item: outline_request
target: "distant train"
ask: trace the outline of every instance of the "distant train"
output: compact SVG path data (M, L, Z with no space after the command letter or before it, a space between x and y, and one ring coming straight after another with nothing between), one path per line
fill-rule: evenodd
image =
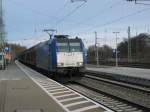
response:
M74 72L77 76L80 72L80 70L84 69L86 61L86 54L84 45L81 39L77 37L73 39L69 39L68 36L69 35L55 35L54 38L44 42L40 43L33 47L25 51L20 55L19 60L24 63L35 67L44 71L46 71L50 74L55 75L57 75L57 73L61 73L69 75L73 75Z

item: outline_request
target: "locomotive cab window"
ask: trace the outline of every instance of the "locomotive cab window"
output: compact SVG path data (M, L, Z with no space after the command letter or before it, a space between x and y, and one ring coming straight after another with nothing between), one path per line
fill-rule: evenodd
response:
M69 52L69 47L67 42L57 42L57 52Z
M80 52L81 50L80 43L78 42L70 42L70 52Z

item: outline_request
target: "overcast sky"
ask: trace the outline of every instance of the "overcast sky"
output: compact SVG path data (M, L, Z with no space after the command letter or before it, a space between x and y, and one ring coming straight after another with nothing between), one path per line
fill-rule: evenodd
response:
M84 39L87 45L94 44L94 31L98 32L99 41L101 45L105 43L115 47L115 35L111 32L118 31L121 33L118 36L121 38L117 41L122 41L122 39L127 37L127 27L131 25L131 32L133 36L137 33L145 32L149 32L150 26L150 5L136 5L132 2L126 2L126 0L87 0L87 2L75 11L74 10L84 2L79 2L71 3L70 0L7 0L3 1L4 17L5 21L7 36L7 40L14 42L19 42L20 44L27 45L28 47L41 41L48 39L48 35L41 31L46 28L54 28L58 30L58 34L68 34L72 36L78 36Z

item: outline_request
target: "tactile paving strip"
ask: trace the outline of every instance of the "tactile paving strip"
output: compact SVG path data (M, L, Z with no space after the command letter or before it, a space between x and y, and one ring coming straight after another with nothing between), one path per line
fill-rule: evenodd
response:
M20 67L20 69L28 75L28 77L29 77L38 85L56 102L61 106L62 106L65 111L68 112L89 112L89 110L91 110L90 112L114 112L99 104L84 96L62 85L57 82L46 77L27 67L18 62L15 63Z

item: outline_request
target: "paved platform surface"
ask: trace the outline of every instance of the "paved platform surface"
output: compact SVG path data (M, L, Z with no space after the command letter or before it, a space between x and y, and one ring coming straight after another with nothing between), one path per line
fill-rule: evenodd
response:
M21 63L17 62L17 66L16 64L11 65L6 69L8 70L0 71L0 112L112 112L112 111L101 105L69 89L50 79L21 64Z
M8 67L7 70L1 71L0 72L0 112L51 112L65 112L60 106L51 99L49 97L41 88L37 85L22 71L15 65L12 65Z
M150 81L150 69L135 68L123 67L113 67L107 66L109 67L105 66L101 66L103 67L99 66L100 67L93 66L89 65L91 66L87 66L86 68L87 70L101 72L114 74L123 75L131 77L133 77L145 79L149 79Z

